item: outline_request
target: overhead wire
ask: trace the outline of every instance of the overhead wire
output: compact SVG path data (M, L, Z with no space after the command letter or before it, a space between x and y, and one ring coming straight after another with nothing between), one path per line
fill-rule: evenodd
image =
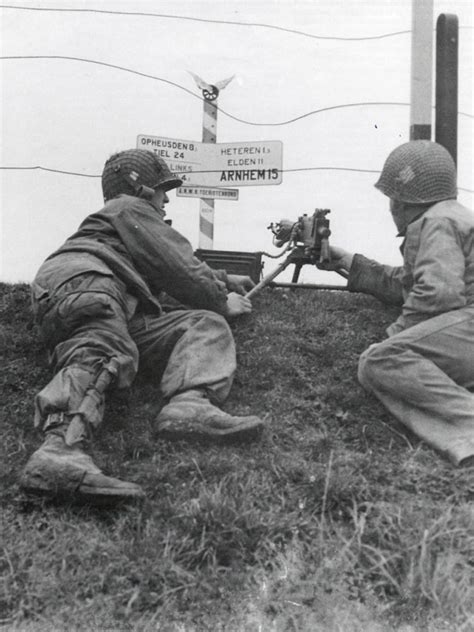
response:
M74 13L85 13L104 14L137 17L144 17L190 21L205 23L270 29L297 35L313 39L324 40L349 41L356 41L377 40L402 35L410 34L412 30L405 30L386 33L368 36L350 37L342 36L328 36L318 35L299 30L266 23L213 19L190 16L133 11L116 11L101 9L41 7L35 7L8 5L0 5L0 8L21 10L51 12ZM460 28L472 29L472 26L461 26Z
M380 170L358 168L346 167L321 166L315 167L306 167L286 169L277 169L282 173L288 173L323 170L348 172L367 173L379 174ZM101 178L101 174L87 174L83 173L51 168L38 165L36 166L0 166L0 170L38 170L42 171L89 178ZM223 170L194 170L184 172L184 175L218 173ZM474 194L474 190L462 187L458 187L457 189ZM176 175L183 175L182 172L171 172ZM192 184L188 186L202 186L198 184ZM213 188L223 188L217 186Z
M81 13L90 13L176 19L241 26L247 26L267 28L286 32L316 39L329 40L359 41L363 40L380 39L410 33L411 31L400 31L373 36L355 37L320 36L305 32L269 24L222 20L214 20L184 16L144 12L131 12L96 9L83 9L40 7L33 7L6 5L0 5L0 8L35 11L47 11ZM4 60L51 59L75 61L107 67L162 82L185 92L202 101L202 96L183 86L170 80L115 64L85 58L59 55L29 55L27 56L0 56ZM290 124L316 114L328 111L352 107L377 106L409 106L409 103L391 102L360 102L342 104L316 109L284 121L269 123L262 123L245 120L230 113L215 105L216 109L229 118L241 123L254 126L280 126ZM35 169L76 176L98 178L99 176L37 166L32 167L0 167L2 169L30 170ZM314 170L326 170L380 173L374 170L338 167L305 167L303 168L280 170L284 172L290 172ZM463 112L457 112L463 116L474 118L471 114ZM471 190L459 187L461 191L473 192ZM467 25L461 28L472 28Z
M0 166L0 170L40 170L69 175L93 178L100 178L101 174L85 174L83 173L45 167L40 165L34 166ZM380 173L380 170L376 170L344 167L318 166L320 167L307 167L288 169L278 169L278 171L282 173L315 170L334 170L349 171L371 173ZM171 174L178 175L202 174L219 173L223 170L219 169L220 170L194 170L183 172L176 172L171 169Z
M72 56L54 55L25 55L5 56L1 55L0 59L5 60L61 60L74 61L102 66L122 71L164 83L181 90L202 101L202 96L197 94L191 90L180 84L164 78L128 68L123 66L86 58ZM249 121L231 114L217 105L215 105L216 109L225 116L240 123L252 126L264 126L273 127L287 125L316 114L328 111L352 107L379 106L401 106L406 107L410 105L409 103L397 102L359 102L357 103L349 103L330 106L313 110L284 121L276 122L259 122ZM461 115L470 118L474 118L474 115L464 112L457 112Z
M204 23L228 25L270 29L297 35L313 39L324 40L355 41L374 40L392 37L411 33L411 30L392 32L370 36L354 37L332 36L327 36L317 35L295 29L264 23L248 22L202 18L170 14L130 11L116 11L100 9L92 9L33 7L5 5L0 5L0 8L36 11L64 12L104 14L138 17L147 17L165 19L171 19Z

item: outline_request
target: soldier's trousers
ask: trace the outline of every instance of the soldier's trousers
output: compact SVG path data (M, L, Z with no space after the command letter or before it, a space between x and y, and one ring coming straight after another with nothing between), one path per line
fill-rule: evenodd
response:
M391 414L427 443L445 455L456 465L464 458L474 455L474 360L474 306L443 314L425 321L370 347L362 354L359 364L359 382L379 399Z
M103 367L112 358L117 359L119 367L115 385L120 388L130 387L140 366L154 376L165 399L189 389L204 389L212 401L221 404L229 393L236 367L235 345L230 328L223 317L213 312L204 310L179 310L164 314L144 314L137 310L137 300L125 291L122 283L108 276L93 273L79 275L64 284L58 289L35 303L38 320L44 339L50 350L50 358L55 374L49 384L37 395L35 403L35 424L42 426L49 412L75 413ZM93 408L86 413L87 421L94 427L102 421L104 400L102 396Z

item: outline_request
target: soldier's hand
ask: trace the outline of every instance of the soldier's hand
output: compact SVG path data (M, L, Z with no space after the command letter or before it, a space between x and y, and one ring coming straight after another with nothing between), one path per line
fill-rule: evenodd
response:
M251 300L235 292L232 292L227 295L227 317L232 318L243 314L250 313L252 309Z
M227 286L229 291L244 295L253 288L255 284L252 279L248 276L243 275L227 274Z
M348 272L351 267L354 254L347 251L339 247L330 245L330 262L319 262L316 264L319 270L334 271L342 270Z

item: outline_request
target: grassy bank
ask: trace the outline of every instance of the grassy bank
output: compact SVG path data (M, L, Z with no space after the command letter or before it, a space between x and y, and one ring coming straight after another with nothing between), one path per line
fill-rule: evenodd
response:
M2 397L0 408L0 629L16 631L150 631L300 632L465 631L473 630L474 531L472 505L472 472L454 469L403 429L357 384L357 357L371 343L379 340L395 313L369 297L331 292L266 290L254 299L254 313L233 325L238 351L239 368L227 409L234 412L252 412L267 418L268 425L259 443L224 447L165 443L153 434L153 420L161 404L157 387L140 379L129 393L111 395L104 426L94 445L94 460L107 471L142 484L149 496L143 505L108 511L33 502L22 496L16 485L20 470L41 439L32 426L33 398L50 378L45 356L32 323L27 285L0 285L2 368Z

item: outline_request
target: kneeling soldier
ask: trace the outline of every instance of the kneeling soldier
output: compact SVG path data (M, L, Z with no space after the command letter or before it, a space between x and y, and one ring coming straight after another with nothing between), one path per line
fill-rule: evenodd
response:
M417 140L403 144L391 152L386 161L376 187L390 199L390 210L399 235L405 238L402 246L403 267L390 267L331 246L332 267L349 272L348 288L353 291L369 293L384 301L401 305L401 316L387 329L388 339L372 345L362 354L359 364L359 380L364 387L375 395L394 416L428 444L447 456L454 465L474 466L474 213L456 201L457 191L455 164L448 151L436 142Z

